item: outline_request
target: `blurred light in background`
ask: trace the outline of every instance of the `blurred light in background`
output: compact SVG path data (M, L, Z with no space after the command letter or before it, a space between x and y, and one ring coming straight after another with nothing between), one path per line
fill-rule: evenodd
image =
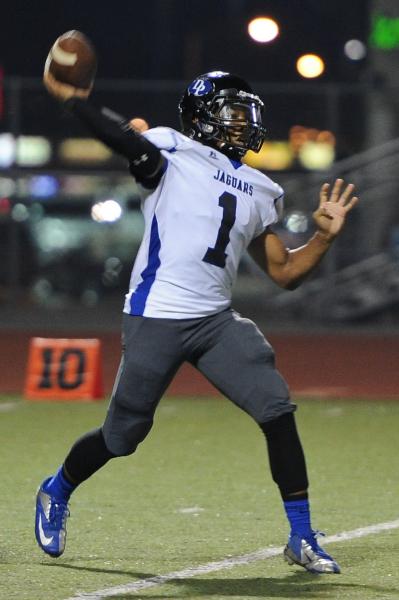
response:
M17 186L16 181L13 179L9 177L0 177L0 195L3 196L11 196L15 193ZM1 151L0 154L1 156Z
M56 195L59 189L59 182L55 177L46 175L38 175L40 176L33 177L30 182L30 192L32 196L39 198L47 198Z
M305 142L309 141L324 142L328 143L335 148L336 140L334 134L328 130L319 130L315 128L306 127L299 125L294 125L289 132L289 138L290 144L294 151L294 152L298 152L301 147Z
M51 158L52 150L50 141L44 137L40 136L20 136L17 138L15 162L18 166L29 167L43 166L49 162Z
M284 141L265 141L259 153L249 152L246 154L244 162L254 168L266 170L283 170L289 168L294 163L294 154L288 142Z
M94 221L101 222L114 222L120 219L122 215L122 208L120 204L114 200L110 199L103 202L98 202L92 206L91 212L91 216Z
M26 221L29 217L29 212L27 208L24 204L20 203L16 203L11 211L11 215L14 221L21 222Z
M76 244L77 232L70 227L66 219L47 217L42 219L37 225L40 236L38 236L38 240L40 248L43 252L64 251L68 248Z
M273 40L278 36L279 32L279 27L276 21L268 17L257 17L249 22L248 27L248 32L251 38L255 41L261 43L267 43Z
M296 64L297 70L300 75L305 78L314 78L319 77L323 73L325 69L325 65L323 60L320 56L313 54L306 54L299 57Z
M66 175L62 181L62 192L67 195L72 196L82 196L94 194L99 192L101 188L99 187L103 184L97 179L86 175L74 175Z
M81 296L81 301L84 305L88 307L92 307L96 305L97 304L99 300L99 296L96 290L91 289L87 289L85 290L84 290Z
M299 125L295 125L290 129L289 134L290 146L294 156L298 158L299 163L306 168L318 170L327 169L332 165L335 159L335 150L336 140L335 136L331 131L325 130L320 130Z
M393 17L375 13L372 18L370 36L370 44L375 47L382 50L391 50L399 47L399 17Z
M11 166L14 162L15 158L15 140L12 134L8 133L2 133L0 136L0 168L7 168Z
M39 303L46 304L53 291L53 288L51 284L48 280L44 278L39 278L32 287L31 293L33 298Z
M120 274L123 268L123 265L120 259L116 257L109 257L104 263L104 270L102 276L102 283L107 287L111 287L117 285L120 277Z
M45 165L50 161L52 153L52 149L50 141L46 138L42 136L20 136L16 138L10 133L2 133L0 136L0 168L7 168L14 164L24 167L37 167Z
M356 60L361 60L366 57L367 51L366 45L361 41L357 39L351 39L345 43L344 50L345 55L351 60L358 61Z
M284 220L284 225L290 232L295 233L304 233L308 230L309 226L309 220L307 215L302 211L293 211L288 214Z
M31 222L36 222L41 220L44 216L45 212L42 203L35 201L30 205L29 210L29 217Z
M59 146L59 155L61 159L67 163L75 163L73 162L86 163L105 162L112 156L112 152L103 144L98 140L90 138L70 138L64 140Z
M329 143L308 141L300 148L298 155L299 162L306 168L310 170L324 170L329 168L335 160L335 150Z
M332 165L335 159L335 151L336 139L334 134L328 130L320 130L299 125L294 125L289 132L289 141L265 141L259 153L248 152L245 157L244 162L254 168L265 170L283 170L288 169L293 166L296 161L302 166L308 169L320 170L327 169Z
M8 197L3 197L1 198L0 199L0 216L4 216L9 214L11 211L11 203Z

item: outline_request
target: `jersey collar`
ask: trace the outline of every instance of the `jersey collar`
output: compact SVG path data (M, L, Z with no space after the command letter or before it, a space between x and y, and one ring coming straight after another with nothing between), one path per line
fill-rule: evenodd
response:
M228 159L229 161L236 170L243 166L243 163L240 161L229 158Z

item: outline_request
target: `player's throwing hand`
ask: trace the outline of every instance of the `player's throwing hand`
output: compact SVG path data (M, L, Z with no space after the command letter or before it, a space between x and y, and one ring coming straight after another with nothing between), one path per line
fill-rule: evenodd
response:
M358 201L358 197L353 196L354 188L354 184L348 184L342 192L344 181L337 178L330 194L330 186L327 182L323 184L320 191L320 201L317 210L312 214L320 233L329 241L339 234L344 224L347 213L355 206Z
M61 102L65 102L73 97L78 97L82 99L86 99L89 97L92 87L86 89L82 89L74 87L72 85L60 82L54 78L54 77L49 71L46 64L43 76L43 81L44 85L49 93L51 95Z
M65 102L71 98L81 98L85 99L89 97L91 91L91 87L85 90L84 89L76 88L71 85L67 83L62 83L53 77L49 71L45 67L43 75L43 82L45 87L49 94L61 102Z

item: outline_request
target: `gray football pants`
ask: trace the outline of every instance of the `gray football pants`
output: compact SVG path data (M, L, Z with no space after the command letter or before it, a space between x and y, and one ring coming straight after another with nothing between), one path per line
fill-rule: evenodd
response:
M215 315L193 319L163 319L124 315L122 338L123 354L107 414L102 429L107 448L115 455L130 455L150 431L157 405L181 364L186 360L197 368L224 395L250 415L259 424L273 420L286 413L293 412L296 407L290 401L287 385L275 366L273 349L253 322L229 309Z

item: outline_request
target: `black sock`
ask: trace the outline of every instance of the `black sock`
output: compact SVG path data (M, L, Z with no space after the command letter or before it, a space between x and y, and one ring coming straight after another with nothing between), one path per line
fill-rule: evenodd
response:
M271 471L273 479L278 486L283 500L302 500L307 498L306 491L308 487L308 480L304 455L301 443L299 438L293 413L287 413L271 421L259 425L266 436ZM301 492L301 495L292 495L296 492Z
M109 451L105 444L104 438L101 429L95 429L78 439L72 447L65 460L63 470L65 478L75 485L77 485L87 479L109 461L115 455Z

